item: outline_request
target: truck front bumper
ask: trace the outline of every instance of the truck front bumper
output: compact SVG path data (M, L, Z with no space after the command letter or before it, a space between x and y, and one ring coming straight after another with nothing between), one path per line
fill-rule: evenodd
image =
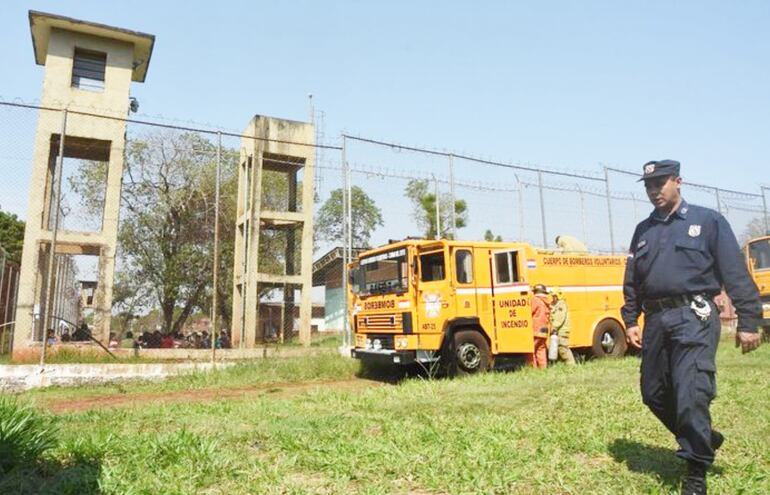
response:
M355 358L368 363L387 364L396 364L407 365L416 362L427 363L439 360L436 352L431 351L415 350L378 350L358 348L353 348L351 351L351 357Z
M369 349L353 348L351 351L351 357L370 363L383 364L410 364L415 362L416 358L416 351L375 350Z

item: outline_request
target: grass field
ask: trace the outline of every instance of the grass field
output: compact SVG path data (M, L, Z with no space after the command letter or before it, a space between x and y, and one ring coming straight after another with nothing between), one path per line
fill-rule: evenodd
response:
M357 363L330 355L309 358L261 362L159 383L43 390L24 393L18 399L44 410L68 411L66 402L96 400L94 409L75 409L50 417L59 429L59 443L35 469L13 473L0 482L0 493L220 494L450 494L638 494L675 492L684 465L674 457L675 442L640 402L638 390L638 359L592 361L574 368L560 366L544 371L497 372L453 381L410 378L394 384L356 380ZM724 342L718 353L718 397L712 409L714 423L727 437L709 481L711 494L770 494L770 345L744 357ZM119 407L103 407L111 400L133 398ZM211 392L234 392L217 400Z

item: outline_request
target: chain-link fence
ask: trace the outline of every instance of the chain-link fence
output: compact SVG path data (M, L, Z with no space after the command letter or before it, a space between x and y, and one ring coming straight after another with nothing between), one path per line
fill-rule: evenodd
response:
M13 339L13 333L15 317L17 288L18 287L19 269L18 263L11 258L7 250L0 246L0 355L6 354L10 352Z
M106 345L120 346L225 348L244 341L233 335L233 294L246 263L257 263L260 273L279 276L299 275L302 233L295 223L271 222L260 229L257 259L235 259L239 211L239 173L245 136L229 130L174 124L147 118L118 118L94 112L68 112L20 103L0 102L0 157L2 209L39 224L45 233L36 249L37 289L21 305L33 322L16 330L39 342L47 334L54 343L90 332ZM583 240L592 251L625 253L634 227L651 210L643 189L636 183L638 173L599 164L587 171L561 170L534 164L482 158L458 151L443 151L343 134L335 145L323 144L323 113L316 112L316 143L298 143L315 149L314 189L316 226L314 248L316 258L338 247L361 248L411 236L468 239L520 240L553 249L556 236L568 234ZM750 226L767 229L766 186L745 192L698 184L685 175L685 199L722 211L740 237ZM257 324L265 341L285 342L299 332L300 284L262 280L257 287ZM293 157L268 156L263 166L261 210L302 213L302 177ZM9 282L19 268L6 270L0 298L5 301L5 325L13 329L16 285ZM27 218L30 190L43 191L49 208L38 218ZM313 328L324 330L324 298L322 290L313 290ZM113 125L124 129L123 138L107 141L88 138L90 130ZM49 173L33 176L32 164L43 160ZM116 161L122 162L123 175L116 178L110 172ZM110 327L111 335L99 335L98 329ZM115 252L105 252L104 244L115 244ZM351 257L351 249L345 249L344 263Z

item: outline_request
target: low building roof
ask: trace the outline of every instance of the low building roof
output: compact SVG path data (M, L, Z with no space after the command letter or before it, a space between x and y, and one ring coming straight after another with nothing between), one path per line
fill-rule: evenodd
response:
M329 271L342 265L343 259L343 247L335 247L319 258L313 263L312 280L312 286L319 286L324 285L326 275ZM367 249L362 248L353 248L352 251L354 258L357 258L360 253Z

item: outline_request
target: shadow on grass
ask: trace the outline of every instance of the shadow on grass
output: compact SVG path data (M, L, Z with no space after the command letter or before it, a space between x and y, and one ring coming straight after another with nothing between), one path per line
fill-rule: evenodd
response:
M356 374L357 377L392 384L397 384L405 380L417 377L429 378L429 374L417 364L406 365L402 365L371 363L362 363L359 370Z
M356 375L358 377L393 384L397 384L408 379L451 379L446 368L438 362L430 363L414 363L406 365L402 365L385 362L361 362L361 366ZM516 371L527 366L523 356L515 356L513 357L499 357L495 359L494 366L489 372L507 372Z
M664 448L641 443L626 439L615 439L609 447L609 451L616 461L625 463L630 471L655 475L663 483L673 489L677 489L684 471L682 463L676 459L672 450Z
M674 489L678 489L682 477L686 471L684 461L676 457L671 449L645 444L626 439L615 439L609 447L610 453L616 461L625 463L630 471L653 474L664 484ZM709 471L714 474L719 475L723 472L719 466L712 466Z
M0 473L0 494L11 493L21 495L96 495L102 493L99 484L99 479L101 471L101 460L90 458L76 458L71 461L65 463L53 460L42 461L30 466L26 466L14 469L7 473Z

